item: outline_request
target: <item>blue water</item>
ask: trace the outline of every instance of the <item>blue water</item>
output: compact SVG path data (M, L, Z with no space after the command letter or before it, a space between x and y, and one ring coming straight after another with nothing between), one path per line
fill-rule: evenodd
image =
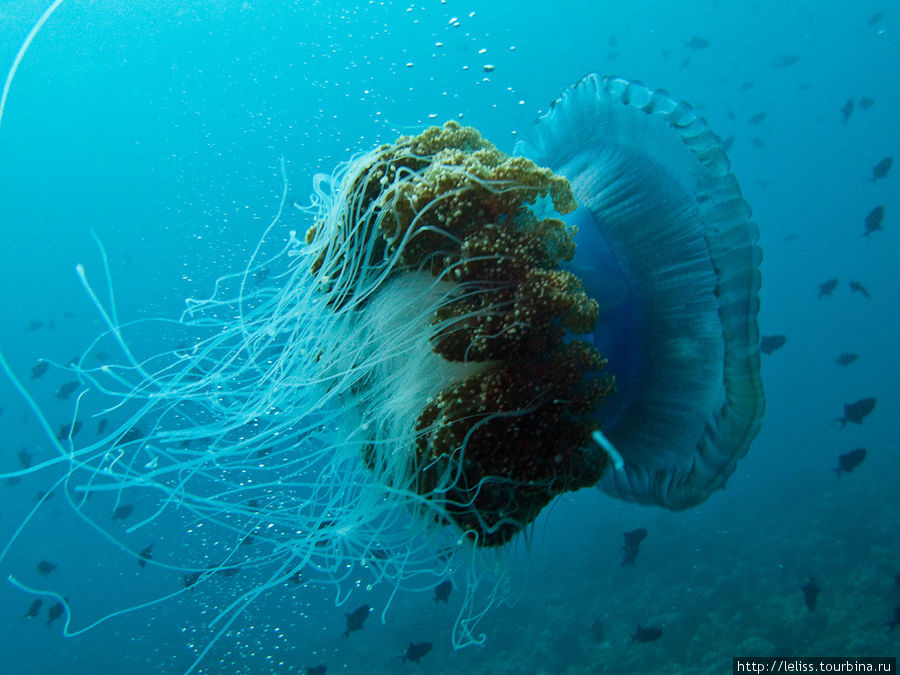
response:
M178 315L187 297L207 297L216 278L243 265L278 208L285 160L289 202L307 203L314 175L395 136L452 118L474 126L505 152L560 92L588 72L623 75L691 102L723 138L735 137L729 154L760 231L764 251L761 332L787 335L786 345L762 361L768 406L761 433L725 490L691 511L675 513L620 503L591 489L561 498L538 519L530 546L514 543L508 556L513 595L484 619L485 646L453 652L449 635L461 600L458 589L445 607L426 594L401 595L381 622L384 592L339 608L323 589L298 587L264 597L247 611L202 663L206 672L291 672L322 663L332 672L396 673L408 642L432 641L434 648L416 668L428 673L724 673L735 655L897 655L900 630L884 631L900 599L900 446L894 422L899 402L900 360L897 355L900 169L873 183L871 169L881 158L900 155L900 15L892 2L519 2L370 2L347 8L335 2L89 2L66 0L39 33L15 77L0 130L0 347L54 426L70 420L71 405L52 396L67 374L53 369L42 380L28 381L29 369L42 357L64 363L82 351L103 326L74 271L79 262L103 289L103 268L92 230L107 248L120 319ZM22 619L33 597L0 582L0 671L26 673L183 672L212 634L207 626L230 593L227 578L163 604L111 619L79 637L64 639L60 622L44 627L48 598L38 619ZM71 630L178 585L178 575L146 568L86 527L60 498L48 501L1 563L0 572L69 597L73 611ZM17 471L19 450L47 459L53 450L9 381L0 385L0 471ZM0 5L0 72L5 72L46 2L6 0ZM10 537L49 480L40 472L0 486L0 543ZM879 403L863 425L834 426L845 404L872 395ZM642 527L649 531L635 566L620 566L622 532ZM363 629L344 640L345 614L364 601L376 608ZM866 446L868 457L854 472L835 478L838 454ZM862 238L864 217L877 205L885 206L884 231ZM822 590L815 612L807 611L800 588L813 576ZM656 643L630 643L637 624L663 627ZM833 296L817 300L818 285L833 276L840 280ZM33 569L44 558L60 564L46 580ZM845 369L834 363L840 352L858 352L859 360ZM867 286L871 301L849 290L851 278ZM858 102L846 123L840 109L849 98ZM695 36L710 42L704 49L687 46Z

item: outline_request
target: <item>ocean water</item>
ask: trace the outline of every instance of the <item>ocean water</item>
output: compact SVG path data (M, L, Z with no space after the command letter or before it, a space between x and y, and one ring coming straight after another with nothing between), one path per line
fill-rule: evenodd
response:
M473 126L505 152L565 88L591 71L637 79L689 102L730 145L729 155L762 236L761 333L786 335L785 346L762 358L767 407L760 434L725 489L692 510L676 513L619 502L591 489L561 497L537 519L529 542L515 541L504 554L512 593L480 622L484 646L453 650L450 635L463 597L457 586L445 606L426 593L400 593L387 609L387 590L363 591L337 607L333 591L314 585L288 586L265 594L247 608L198 665L201 672L298 672L323 663L330 673L714 673L729 673L734 655L897 656L900 630L886 630L900 600L900 443L894 424L898 402L898 167L873 182L873 166L900 153L900 15L892 2L518 2L233 2L121 2L65 0L38 33L13 79L0 127L0 349L55 429L72 419L72 404L53 395L71 376L55 367L38 380L28 374L40 358L64 364L82 352L105 326L74 270L80 263L105 300L104 266L93 232L106 249L120 321L179 316L187 297L208 297L217 277L242 269L278 208L287 177L287 203L309 203L313 176L396 136L453 118ZM110 618L77 637L63 637L64 618L45 626L50 596L34 619L23 618L35 596L0 581L0 671L20 673L185 672L222 624L211 624L248 580L219 578L165 602ZM181 574L137 562L79 519L59 495L46 500L0 561L0 576L67 597L74 632L119 609L179 590ZM10 380L0 380L0 472L18 472L23 449L39 464L55 452ZM60 472L50 469L0 483L0 542L7 542ZM0 3L0 73L5 73L47 2L6 0ZM876 397L878 405L862 424L835 425L847 402ZM621 564L623 532L643 527L649 532L634 566ZM375 609L362 630L344 639L345 614L364 602ZM838 456L863 446L869 452L858 468L837 478ZM419 665L400 662L410 641L434 643ZM866 215L883 205L883 230L862 237ZM821 589L815 611L807 609L801 587L812 578ZM637 625L663 629L654 643L632 642ZM156 557L183 544L175 533L153 545ZM42 559L60 565L45 578L34 569ZM838 278L833 294L819 299L819 283ZM165 338L149 329L137 339L150 346ZM847 368L834 363L843 351L859 354ZM850 281L860 282L872 297L850 290ZM304 227L295 209L287 224Z

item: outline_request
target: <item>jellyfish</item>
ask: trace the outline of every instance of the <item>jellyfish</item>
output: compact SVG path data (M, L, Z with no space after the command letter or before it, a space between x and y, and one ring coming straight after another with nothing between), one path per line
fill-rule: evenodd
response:
M432 589L452 575L466 591L452 636L455 648L484 641L477 623L506 590L502 551L529 534L540 512L560 494L596 486L619 498L680 509L700 503L726 482L758 430L763 409L757 323L760 254L746 205L716 137L686 105L636 83L592 75L568 89L509 156L472 129L452 121L380 146L313 180L313 198L293 214L305 227L285 230L286 176L282 205L244 269L219 278L209 299L191 299L179 319L119 322L111 281L105 299L79 267L80 278L107 327L71 368L81 384L72 420L94 414L109 423L94 442L56 437L28 392L12 378L45 426L58 456L17 473L62 468L57 484L78 516L136 560L152 532L176 533L190 544L179 559L156 554L144 561L184 580L181 588L140 608L177 596L237 568L256 574L211 621L215 634L195 663L259 595L301 577L333 591L336 605L379 585L396 592ZM135 505L126 523L109 517L124 504ZM120 359L99 365L95 355L115 352Z

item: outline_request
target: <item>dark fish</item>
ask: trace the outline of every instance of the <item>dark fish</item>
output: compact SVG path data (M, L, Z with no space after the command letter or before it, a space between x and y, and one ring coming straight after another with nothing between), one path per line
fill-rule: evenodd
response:
M347 628L342 635L346 638L349 637L350 633L363 628L363 624L372 609L367 605L362 605L351 613L345 614L347 623Z
M104 431L108 423L108 419L104 418L99 421L97 428L97 435L101 435Z
M839 465L835 472L839 478L842 472L852 472L865 458L868 451L864 448L858 448L849 452L839 455Z
M800 59L800 55L786 55L782 57L776 62L775 67L779 68L783 68L792 66L796 64Z
M862 294L868 300L872 299L870 295L866 288L859 282L852 279L849 284L850 288L852 292L858 292Z
M602 642L605 638L605 629L604 624L600 618L594 620L590 627L591 633L594 638L597 642Z
M644 627L638 625L635 633L632 637L632 642L636 641L639 642L651 642L655 641L661 637L663 632L661 628L655 627Z
M702 37L698 36L694 36L686 43L685 47L692 49L704 49L710 46L710 42L706 39Z
M810 612L816 610L818 594L822 591L813 578L811 578L808 582L801 587L803 593L806 606Z
M843 366L847 366L853 363L858 359L858 355L855 353L842 353L836 360L836 364Z
M82 427L82 424L79 420L73 423L61 425L56 438L61 441L74 436L79 432Z
M57 398L64 400L68 399L70 394L74 392L81 384L77 381L72 381L61 385L55 394Z
M765 112L757 112L748 120L748 124L751 125L757 124L764 120L767 115Z
M634 565L639 552L639 545L646 537L648 533L645 528L638 528L638 529L624 533L624 555L621 565Z
M900 589L900 573L897 573L894 578L895 586Z
M36 569L41 575L45 577L49 575L58 565L47 560L43 560L36 565Z
M255 280L256 284L262 283L267 277L269 273L268 267L264 267L256 271L255 276Z
M766 336L762 336L760 344L760 349L764 354L768 355L781 348L786 343L786 336L778 334L780 335Z
M869 19L867 23L868 26L875 26L880 22L883 17L883 12L875 12Z
M872 168L873 175L872 182L874 182L881 178L885 178L892 167L893 160L892 155L883 159Z
M32 367L31 372L31 379L40 379L47 371L49 367L49 363L42 360Z
M313 667L307 667L307 675L325 675L326 671L326 665L320 665Z
M819 292L818 297L821 298L824 296L830 296L833 291L836 287L839 280L836 278L832 278L823 283L819 283Z
M763 140L759 137L755 137L751 139L752 144L756 147L761 149L765 148L765 144Z
M182 583L184 588L189 589L198 582L203 572L195 572L191 574L183 575L182 579Z
M28 619L34 618L38 615L40 610L42 606L42 600L39 598L33 601L30 606L23 618Z
M19 462L23 469L29 469L32 465L32 455L24 449L19 451L18 455Z
M841 109L841 113L843 114L843 120L845 124L848 121L853 111L854 107L854 101L852 98L847 100L847 101Z
M732 135L725 139L720 140L720 144L724 152L728 152L732 146L735 140L735 136Z
M115 520L123 520L128 518L133 513L134 509L134 504L124 504L115 508L110 519Z
M25 330L31 332L36 331L43 327L44 324L43 321L33 320L26 325Z
M742 83L740 87L741 92L742 91L747 91L755 86L755 82L751 80L747 80Z
M61 602L57 602L54 606L49 609L48 614L48 619L45 625L50 625L62 615L64 611L64 606Z
M146 547L139 553L138 564L141 568L145 568L147 561L152 560L152 552L153 544L151 543Z
M114 446L124 445L130 443L138 441L144 438L145 434L137 427L133 427L124 433L114 444Z
M894 611L894 616L893 620L885 623L888 628L888 632L892 632L895 627L900 623L900 605L896 605Z
M408 661L418 663L420 659L429 653L432 649L433 645L429 642L413 643L411 641L405 653L401 658L404 663Z
M289 578L290 581L297 585L301 584L303 580L302 576L301 571L298 570L292 574Z
M47 492L43 490L39 490L35 495L34 500L36 502L45 501L50 499L54 496L54 492Z
M861 109L866 110L873 106L875 102L874 99L869 98L865 97L861 97L859 100L859 105Z
M446 580L436 586L434 599L435 603L442 602L447 603L453 587L452 581Z
M862 236L870 237L872 233L883 229L881 224L883 220L885 210L883 206L879 205L873 209L866 217L865 222L865 231Z
M865 417L871 413L875 409L876 402L876 398L864 398L850 404L844 404L845 414L843 418L838 418L834 421L840 422L842 428L849 422L861 425Z

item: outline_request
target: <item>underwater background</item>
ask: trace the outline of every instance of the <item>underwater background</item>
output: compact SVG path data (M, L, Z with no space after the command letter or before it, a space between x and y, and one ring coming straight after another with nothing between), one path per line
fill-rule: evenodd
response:
M81 353L104 326L74 271L80 262L98 288L104 285L103 265L92 231L107 250L120 320L179 315L187 297L208 297L216 278L242 268L280 205L283 159L290 203L308 204L314 175L396 136L453 118L473 126L505 152L564 89L589 72L622 75L690 102L722 138L760 231L763 253L760 328L764 336L785 335L784 345L762 358L767 407L761 432L727 486L694 510L676 513L619 502L591 489L561 497L538 518L528 545L518 540L502 556L510 571L511 596L481 621L486 645L453 651L449 636L462 599L459 587L441 604L430 593L400 594L383 617L388 589L360 590L339 608L330 590L301 584L265 594L242 615L201 664L201 672L299 672L322 663L332 672L639 673L726 673L734 655L897 656L900 630L887 630L900 600L900 443L894 423L899 402L898 168L873 181L873 167L900 152L900 13L892 2L517 2L193 2L65 1L38 34L13 80L0 132L0 348L54 426L71 420L72 404L53 395L70 376L58 368L32 380L28 371L44 357L62 364ZM39 616L25 620L33 596L0 582L0 671L30 673L183 672L210 638L209 623L230 600L231 577L222 577L160 605L116 617L73 639L61 636L61 620L46 627L47 599ZM71 630L180 585L178 575L136 562L83 524L61 499L49 499L0 564L0 575L67 595L74 611ZM23 449L38 463L55 452L9 380L0 381L0 472L17 472ZM52 480L40 472L0 483L0 544L6 542ZM0 61L4 73L47 3L7 0L0 3ZM872 396L878 404L861 425L836 423L848 403ZM648 530L634 565L622 565L623 533L640 528ZM345 614L364 602L374 609L364 628L344 639ZM837 475L839 456L864 446L868 452L860 466ZM434 643L420 664L400 662L410 641ZM660 627L663 634L653 642L631 641L638 626ZM865 237L867 216L882 205L882 228ZM821 591L811 611L801 589L813 579ZM290 208L285 227L306 228L303 215ZM59 565L45 579L34 567L43 559ZM154 551L185 545L175 532ZM849 366L835 362L843 352L859 355ZM833 292L820 294L820 285L837 278Z

